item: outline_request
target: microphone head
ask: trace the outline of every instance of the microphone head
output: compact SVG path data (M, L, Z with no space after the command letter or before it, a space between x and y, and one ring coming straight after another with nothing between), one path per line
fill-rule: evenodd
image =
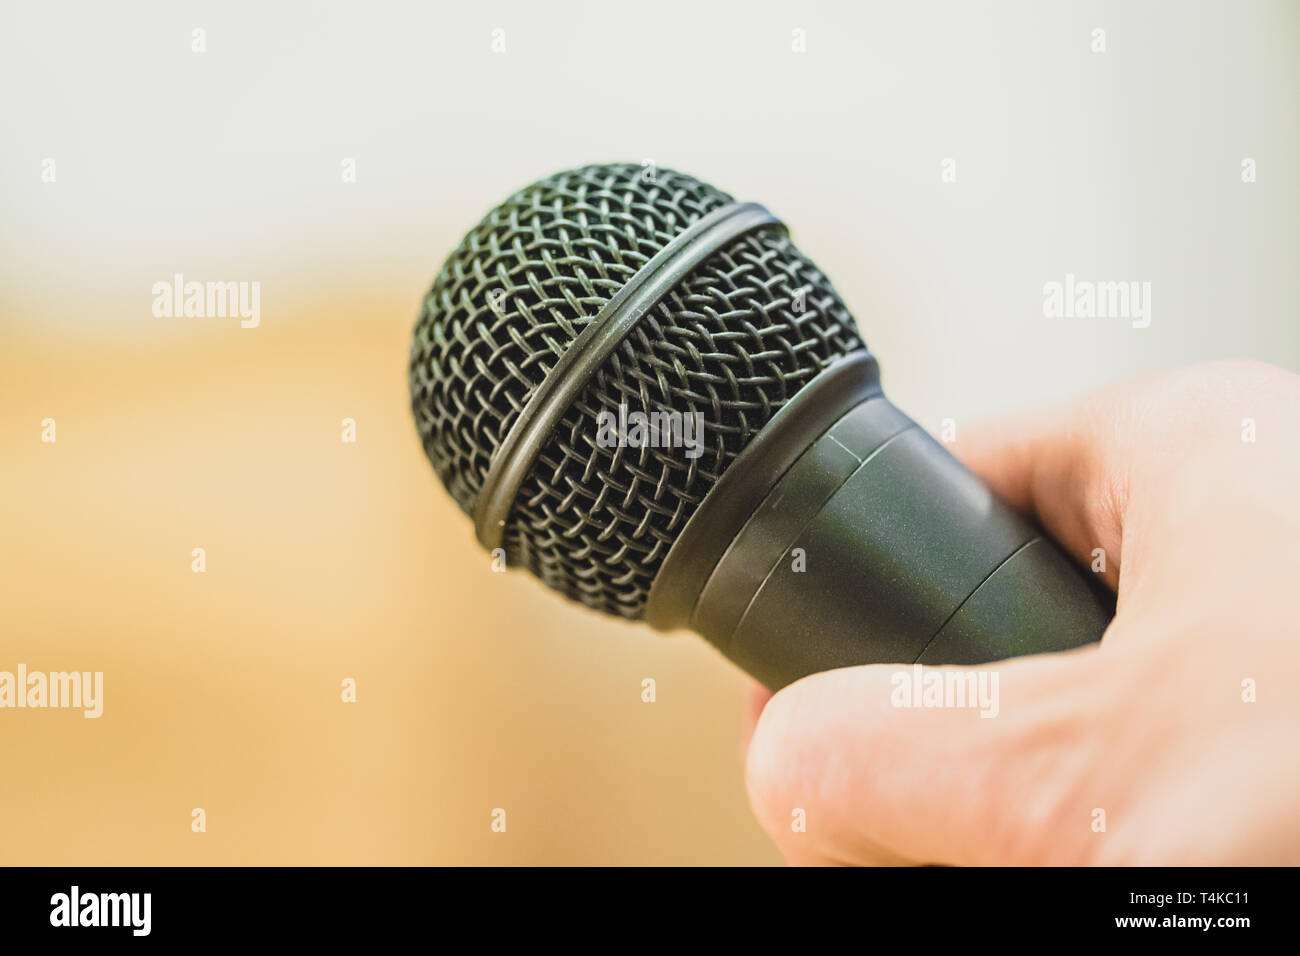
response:
M863 347L852 317L827 279L790 241L783 226L773 220L738 234L694 266L642 315L586 379L536 450L499 531L508 566L525 566L551 587L592 608L635 620L642 617L654 577L687 521L736 457L781 407L828 364ZM634 164L608 164L563 171L524 188L487 214L448 257L423 302L411 349L409 381L413 412L424 450L443 484L465 513L474 515L496 459L515 453L507 439L561 357L634 278L690 227L735 205L729 195L688 175ZM601 412L618 417L621 405L627 413L703 414L699 448L612 445L598 436Z

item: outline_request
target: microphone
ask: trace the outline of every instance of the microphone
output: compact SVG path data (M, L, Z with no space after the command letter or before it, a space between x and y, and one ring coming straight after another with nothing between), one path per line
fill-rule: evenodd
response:
M1115 610L1111 593L990 490L882 394L878 365L830 282L792 243L782 222L757 203L743 203L692 176L635 164L607 164L564 171L525 187L489 213L447 258L423 302L410 354L409 385L414 416L426 456L488 550L587 607L666 630L691 628L773 690L822 669L870 663L972 664L1071 648L1099 640Z

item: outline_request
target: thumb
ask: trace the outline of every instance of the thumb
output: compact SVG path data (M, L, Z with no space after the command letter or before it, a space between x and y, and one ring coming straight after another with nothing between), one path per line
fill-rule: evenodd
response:
M756 817L793 864L871 864L938 863L973 865L1071 864L1090 861L1096 841L1090 823L1097 796L1089 791L1090 769L1104 756L1093 716L1111 704L1099 665L1097 647L976 667L927 668L886 665L846 668L810 676L776 693L762 713L748 752L747 785Z

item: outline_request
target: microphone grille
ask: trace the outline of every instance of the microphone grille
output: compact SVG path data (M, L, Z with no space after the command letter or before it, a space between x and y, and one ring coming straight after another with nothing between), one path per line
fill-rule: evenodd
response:
M775 224L742 235L705 260L644 315L588 382L547 439L517 494L502 537L508 563L526 566L550 586L590 607L632 619L641 618L654 576L689 517L740 451L788 400L831 361L863 347L851 316L829 282ZM471 513L495 451L550 368L613 295L648 261L692 222L732 201L730 196L689 176L660 168L650 177L640 164L612 164L565 171L525 188L490 213L448 258L424 301L412 348L409 378L413 410L424 448L442 482L464 511ZM597 415L624 406L630 411L704 413L703 447L694 459L671 447L601 447L597 441Z
M591 165L558 173L521 189L486 215L448 257L423 302L412 349L409 380L418 431L436 472L463 511L470 513L494 452L553 364L614 294L648 261L692 222L732 201L732 197L694 178L663 169L652 171L635 164Z

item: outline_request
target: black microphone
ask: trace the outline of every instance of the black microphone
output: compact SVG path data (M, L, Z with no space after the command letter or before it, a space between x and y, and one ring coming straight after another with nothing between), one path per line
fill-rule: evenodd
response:
M1076 647L1099 639L1114 612L1113 596L882 395L878 367L838 294L770 212L681 173L645 165L610 163L561 172L518 191L486 216L448 257L423 302L408 365L412 407L423 447L442 483L475 524L478 540L510 567L525 567L551 587L589 607L665 629L691 628L772 689L823 669L869 663L971 664Z

